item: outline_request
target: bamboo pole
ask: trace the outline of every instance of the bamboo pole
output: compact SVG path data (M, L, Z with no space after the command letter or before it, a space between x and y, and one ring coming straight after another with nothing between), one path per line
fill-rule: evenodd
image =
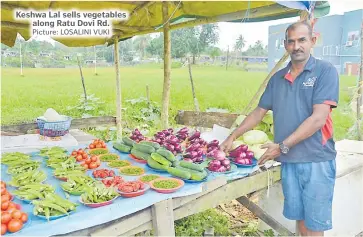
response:
M170 24L168 21L168 2L163 2L162 5L163 19L164 25L163 30L164 28L164 82L163 87L162 108L161 114L162 126L165 129L169 128L168 127L168 118L169 114L168 112L169 106L170 90L170 86L171 82L170 82L171 60L171 43Z
M122 122L121 99L121 89L120 80L119 61L119 44L118 39L120 39L116 36L114 39L114 58L116 74L116 116L117 136L117 140L121 139L122 137L122 127L121 120Z
M22 48L22 44L20 41L20 51L19 49L20 55L19 54L20 58L20 75L23 76L24 76L23 73L23 63Z
M252 98L251 100L245 108L242 113L243 114L245 115L248 114L254 104L263 92L272 76L278 71L283 64L288 58L289 56L288 52L285 51L284 55L282 57L270 72L266 78L260 86L258 90ZM300 16L300 20L298 21L303 21L308 19L308 13L305 11L303 11Z
M362 85L363 79L363 48L361 45L361 57L360 68L358 84L358 88L357 107L357 126L358 140L360 141L362 140L361 127L360 128L361 122L361 113L360 109L362 104L362 89L363 83ZM363 23L362 21L361 30L361 44L363 41Z
M198 111L200 111L199 106L199 104L195 94L195 91L194 84L192 76L191 65L190 61L189 56L187 57L188 61L188 65L190 80L191 81L192 93L193 98L196 111L200 112Z

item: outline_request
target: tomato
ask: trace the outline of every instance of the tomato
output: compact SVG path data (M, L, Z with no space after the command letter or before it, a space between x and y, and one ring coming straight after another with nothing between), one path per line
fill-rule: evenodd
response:
M88 157L85 161L86 164L90 164L91 163L91 159L89 158Z
M92 156L91 159L92 162L96 162L98 159L98 157L96 156Z
M87 159L88 157L87 153L83 153L82 157L83 159Z
M1 224L1 235L5 235L5 234L7 231L7 225L5 224Z
M6 224L12 219L12 215L8 212L2 212L1 217L1 222L2 224Z
M104 144L103 143L102 148L106 148L106 145Z
M23 223L27 222L28 218L28 214L26 213L22 213L21 220Z
M70 154L73 156L77 156L77 151L74 151Z
M1 195L4 195L6 192L6 188L5 187L1 187Z
M94 149L96 147L92 144L90 144L89 147L89 149Z
M1 200L2 202L6 201L10 201L10 195L9 194L5 194L1 196Z
M83 159L82 155L77 155L76 160L79 161L83 160Z
M1 187L7 188L6 187L6 183L2 181L1 182Z
M13 212L12 213L12 218L15 219L21 219L22 213L22 212L18 210Z
M89 169L89 168L88 164L83 163L82 165L85 169Z
M6 202L2 202L1 205L1 209L2 211L6 211L8 209L9 205L9 201L4 201Z
M9 203L9 207L7 208L16 208L16 207L15 203L10 201Z
M96 146L96 148L102 148L102 145L98 143Z
M92 161L89 165L90 170L91 169L93 169L97 168L97 164L93 162Z
M21 205L16 203L15 202L15 206L17 210L21 210Z
M8 224L8 231L12 233L19 231L23 227L23 223L22 221L17 219L15 219L11 220Z
M99 164L100 166L101 162L98 158L97 161L95 162L98 166Z

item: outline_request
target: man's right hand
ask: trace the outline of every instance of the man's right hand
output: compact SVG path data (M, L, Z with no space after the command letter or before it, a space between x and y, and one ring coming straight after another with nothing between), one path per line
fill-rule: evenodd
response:
M220 146L220 150L226 153L230 151L232 147L234 141L233 137L229 136Z

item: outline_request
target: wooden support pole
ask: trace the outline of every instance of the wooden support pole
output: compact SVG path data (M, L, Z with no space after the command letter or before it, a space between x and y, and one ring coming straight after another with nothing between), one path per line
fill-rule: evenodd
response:
M162 126L165 129L169 128L168 127L168 120L169 112L168 114L169 107L170 91L170 87L171 81L170 83L171 61L171 43L170 24L168 20L168 2L163 2L162 5L163 18L164 26L163 25L164 33L164 81L163 85L162 106L161 116Z
M87 96L85 84L83 75L82 70L80 59L80 57L79 59L80 55L77 55L77 60L80 72L82 84L83 89L84 93L85 102L87 105Z
M251 100L245 108L242 113L242 114L247 115L250 111L255 103L258 99L265 89L268 83L271 78L280 68L283 64L288 58L289 56L288 52L285 52L281 59L278 62L270 72L266 78L260 86L258 90L252 98ZM308 19L308 12L304 11L300 14L300 20L298 21L304 21Z
M117 139L121 139L122 137L122 125L121 123L122 119L122 115L121 106L122 102L121 89L120 80L119 61L119 44L118 39L120 39L116 36L114 39L114 58L116 74L116 117L117 135Z
M173 207L173 203L172 199L168 199L154 204L152 207L152 219L154 234L154 236L175 236L174 221Z
M362 95L363 77L363 49L362 45L363 39L363 23L362 21L361 32L361 59L359 76L358 85L357 107L357 126L358 140L360 141L362 140L361 127L361 110L360 110L362 103Z
M194 82L193 81L192 74L191 65L189 57L187 57L188 63L189 74L191 83L192 90L192 94L193 98L196 111L198 112L200 111L199 106L199 104L195 94Z
M236 200L249 210L260 219L263 221L271 227L281 235L284 236L293 236L293 233L291 232L279 223L273 218L264 211L259 206L252 202L251 202L247 197L243 196L236 199Z

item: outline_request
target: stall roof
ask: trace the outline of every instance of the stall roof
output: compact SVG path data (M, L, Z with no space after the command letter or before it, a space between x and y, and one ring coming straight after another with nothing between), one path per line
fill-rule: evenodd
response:
M115 9L129 11L130 17L128 21L113 22L113 36L118 35L120 40L124 40L137 35L159 32L163 30L162 1L125 1L121 2L111 1L96 2L92 1L2 1L1 6L1 42L6 45L12 47L15 43L18 32L25 40L31 39L29 22L15 20L13 15L15 9L51 10L68 10L75 9L85 11L90 10ZM222 1L224 3L212 1L175 1L173 2L168 2L168 10L170 18L171 29L175 29L216 22L258 22L298 16L301 10L310 10L313 4L315 17L319 17L329 13L330 5L325 1L292 1L288 2L270 1ZM70 47L84 47L112 43L114 39L108 38L53 38L53 39Z

